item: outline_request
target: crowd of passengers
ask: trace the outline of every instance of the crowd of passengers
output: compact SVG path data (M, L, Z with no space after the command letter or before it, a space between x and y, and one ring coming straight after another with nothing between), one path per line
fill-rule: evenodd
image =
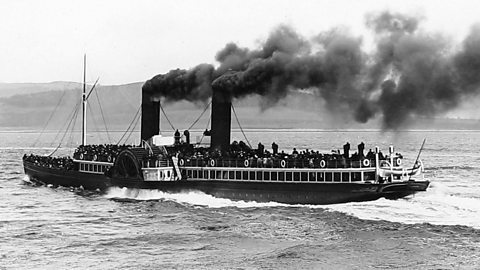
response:
M48 156L32 155L34 154L27 155L25 154L23 158L25 160L33 163L40 166L44 167L60 169L67 170L73 170L74 168L74 164L73 160L69 157L54 157Z
M343 147L343 153L338 150L334 150L330 155L307 149L299 152L295 147L291 153L287 153L283 151L279 152L278 146L274 141L270 150L265 148L263 144L259 143L256 149L250 148L246 143L234 141L227 150L223 151L215 150L208 148L194 148L192 145L184 144L177 145L169 149L169 153L176 156L184 162L201 163L200 166L211 165L207 162L217 162L216 166L232 166L265 167L354 167L358 167L363 160L368 159L370 165L374 166L375 154L371 149L365 154L364 152L365 146L363 142L358 145L358 151L350 155L350 144L347 142ZM379 160L387 158L379 151ZM320 163L323 159L324 163Z
M98 145L82 145L77 148L72 156L76 159L85 160L90 160L106 162L113 162L116 156L123 150L132 146L128 145L124 145L104 144Z

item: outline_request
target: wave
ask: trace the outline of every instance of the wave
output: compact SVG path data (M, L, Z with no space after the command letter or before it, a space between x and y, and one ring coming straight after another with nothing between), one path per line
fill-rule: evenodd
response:
M182 204L187 204L197 206L201 206L213 208L233 207L242 208L267 207L284 206L284 204L274 202L262 203L248 201L233 201L228 199L218 198L212 196L199 191L192 191L181 193L169 193L158 190L136 189L112 187L107 190L104 196L109 199L117 200L136 201L158 200L163 201L173 201Z
M480 216L480 198L468 197L462 197L450 194L448 187L436 182L436 185L431 188L426 192L402 199L396 200L381 199L369 202L361 202L327 205L290 205L274 202L263 203L248 201L233 201L228 199L216 198L210 195L197 191L193 191L182 193L170 193L154 190L119 188L115 187L111 188L105 193L104 197L114 200L127 201L145 201L149 200L166 201L172 201L181 204L192 205L197 207L222 208L226 207L245 208L276 207L305 207L315 209L323 209L345 213L361 219L370 220L380 220L410 224L414 224L429 223L435 225L458 225L471 227L476 229L480 229L480 221L477 216Z
M462 197L457 195L449 194L448 187L437 184L424 193L403 199L395 200L380 199L376 201L361 203L352 203L333 205L327 207L331 210L338 211L352 215L362 219L373 220L383 220L408 224L425 223L429 223L435 225L458 225L471 227L476 229L480 229L480 221L477 216L480 216L480 198L470 197Z
M471 171L480 169L478 167L468 166L432 166L430 167L425 167L425 170L428 171L445 170L462 170Z

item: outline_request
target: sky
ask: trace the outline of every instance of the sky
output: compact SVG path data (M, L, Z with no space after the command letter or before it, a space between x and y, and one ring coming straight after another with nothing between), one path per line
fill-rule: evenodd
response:
M450 37L454 43L463 39L473 24L480 22L480 1L458 0L454 1L438 0L419 1L401 0L338 0L334 1L316 0L265 0L261 1L249 0L196 0L156 1L142 0L132 1L120 0L112 1L106 0L100 1L84 0L80 1L32 0L0 0L0 82L10 83L31 82L74 81L81 82L83 75L83 54L87 54L87 82L93 82L98 78L101 85L120 84L145 81L156 75L178 68L187 69L202 63L216 64L214 55L229 42L234 42L243 47L257 48L274 28L282 24L289 25L307 38L336 27L345 27L355 35L362 36L367 50L370 37L365 25L365 14L387 10L417 15L424 18L421 27L427 31L439 32Z

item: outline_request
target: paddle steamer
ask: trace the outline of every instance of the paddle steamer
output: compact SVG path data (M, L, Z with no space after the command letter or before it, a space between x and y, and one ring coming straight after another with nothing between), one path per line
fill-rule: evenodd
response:
M77 148L72 158L56 158L48 156L25 155L23 161L25 172L32 181L54 186L78 187L86 189L105 191L111 187L143 189L154 189L172 193L198 191L218 197L239 200L266 202L271 201L292 204L326 204L375 200L379 198L398 199L427 189L430 181L423 179L423 165L419 158L409 167L403 167L403 157L395 153L392 146L385 157L377 148L365 155L362 148L356 155L351 155L347 152L324 154L308 151L289 154L275 152L271 153L261 148L255 150L242 143L232 143L230 138L232 98L223 90L213 88L211 116L211 145L207 148L191 144L188 135L182 143L179 136L163 137L159 135L160 102L151 94L148 81L143 86L142 93L141 146L124 146L112 145L92 146L86 144L86 103L88 95L84 88L82 96L84 121L82 139L82 145Z

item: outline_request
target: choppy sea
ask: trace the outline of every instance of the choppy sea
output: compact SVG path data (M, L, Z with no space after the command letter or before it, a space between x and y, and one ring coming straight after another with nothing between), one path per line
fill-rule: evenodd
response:
M246 202L215 198L201 193L169 194L153 190L147 191L112 189L105 194L78 190L31 185L24 174L21 159L24 153L48 153L56 147L50 144L54 133L39 136L39 132L0 132L0 269L480 269L480 131L416 131L392 133L369 131L279 130L250 130L246 132L250 144L261 142L268 147L274 140L282 150L311 149L329 152L333 149L340 149L347 140L353 147L363 141L368 149L378 146L386 152L390 143L406 158L406 164L413 164L424 137L428 139L420 156L426 168L426 178L432 181L428 191L402 199L320 206ZM72 154L73 148L60 149L59 154ZM233 132L233 139L244 140L241 132ZM90 141L99 143L100 139L92 136Z

